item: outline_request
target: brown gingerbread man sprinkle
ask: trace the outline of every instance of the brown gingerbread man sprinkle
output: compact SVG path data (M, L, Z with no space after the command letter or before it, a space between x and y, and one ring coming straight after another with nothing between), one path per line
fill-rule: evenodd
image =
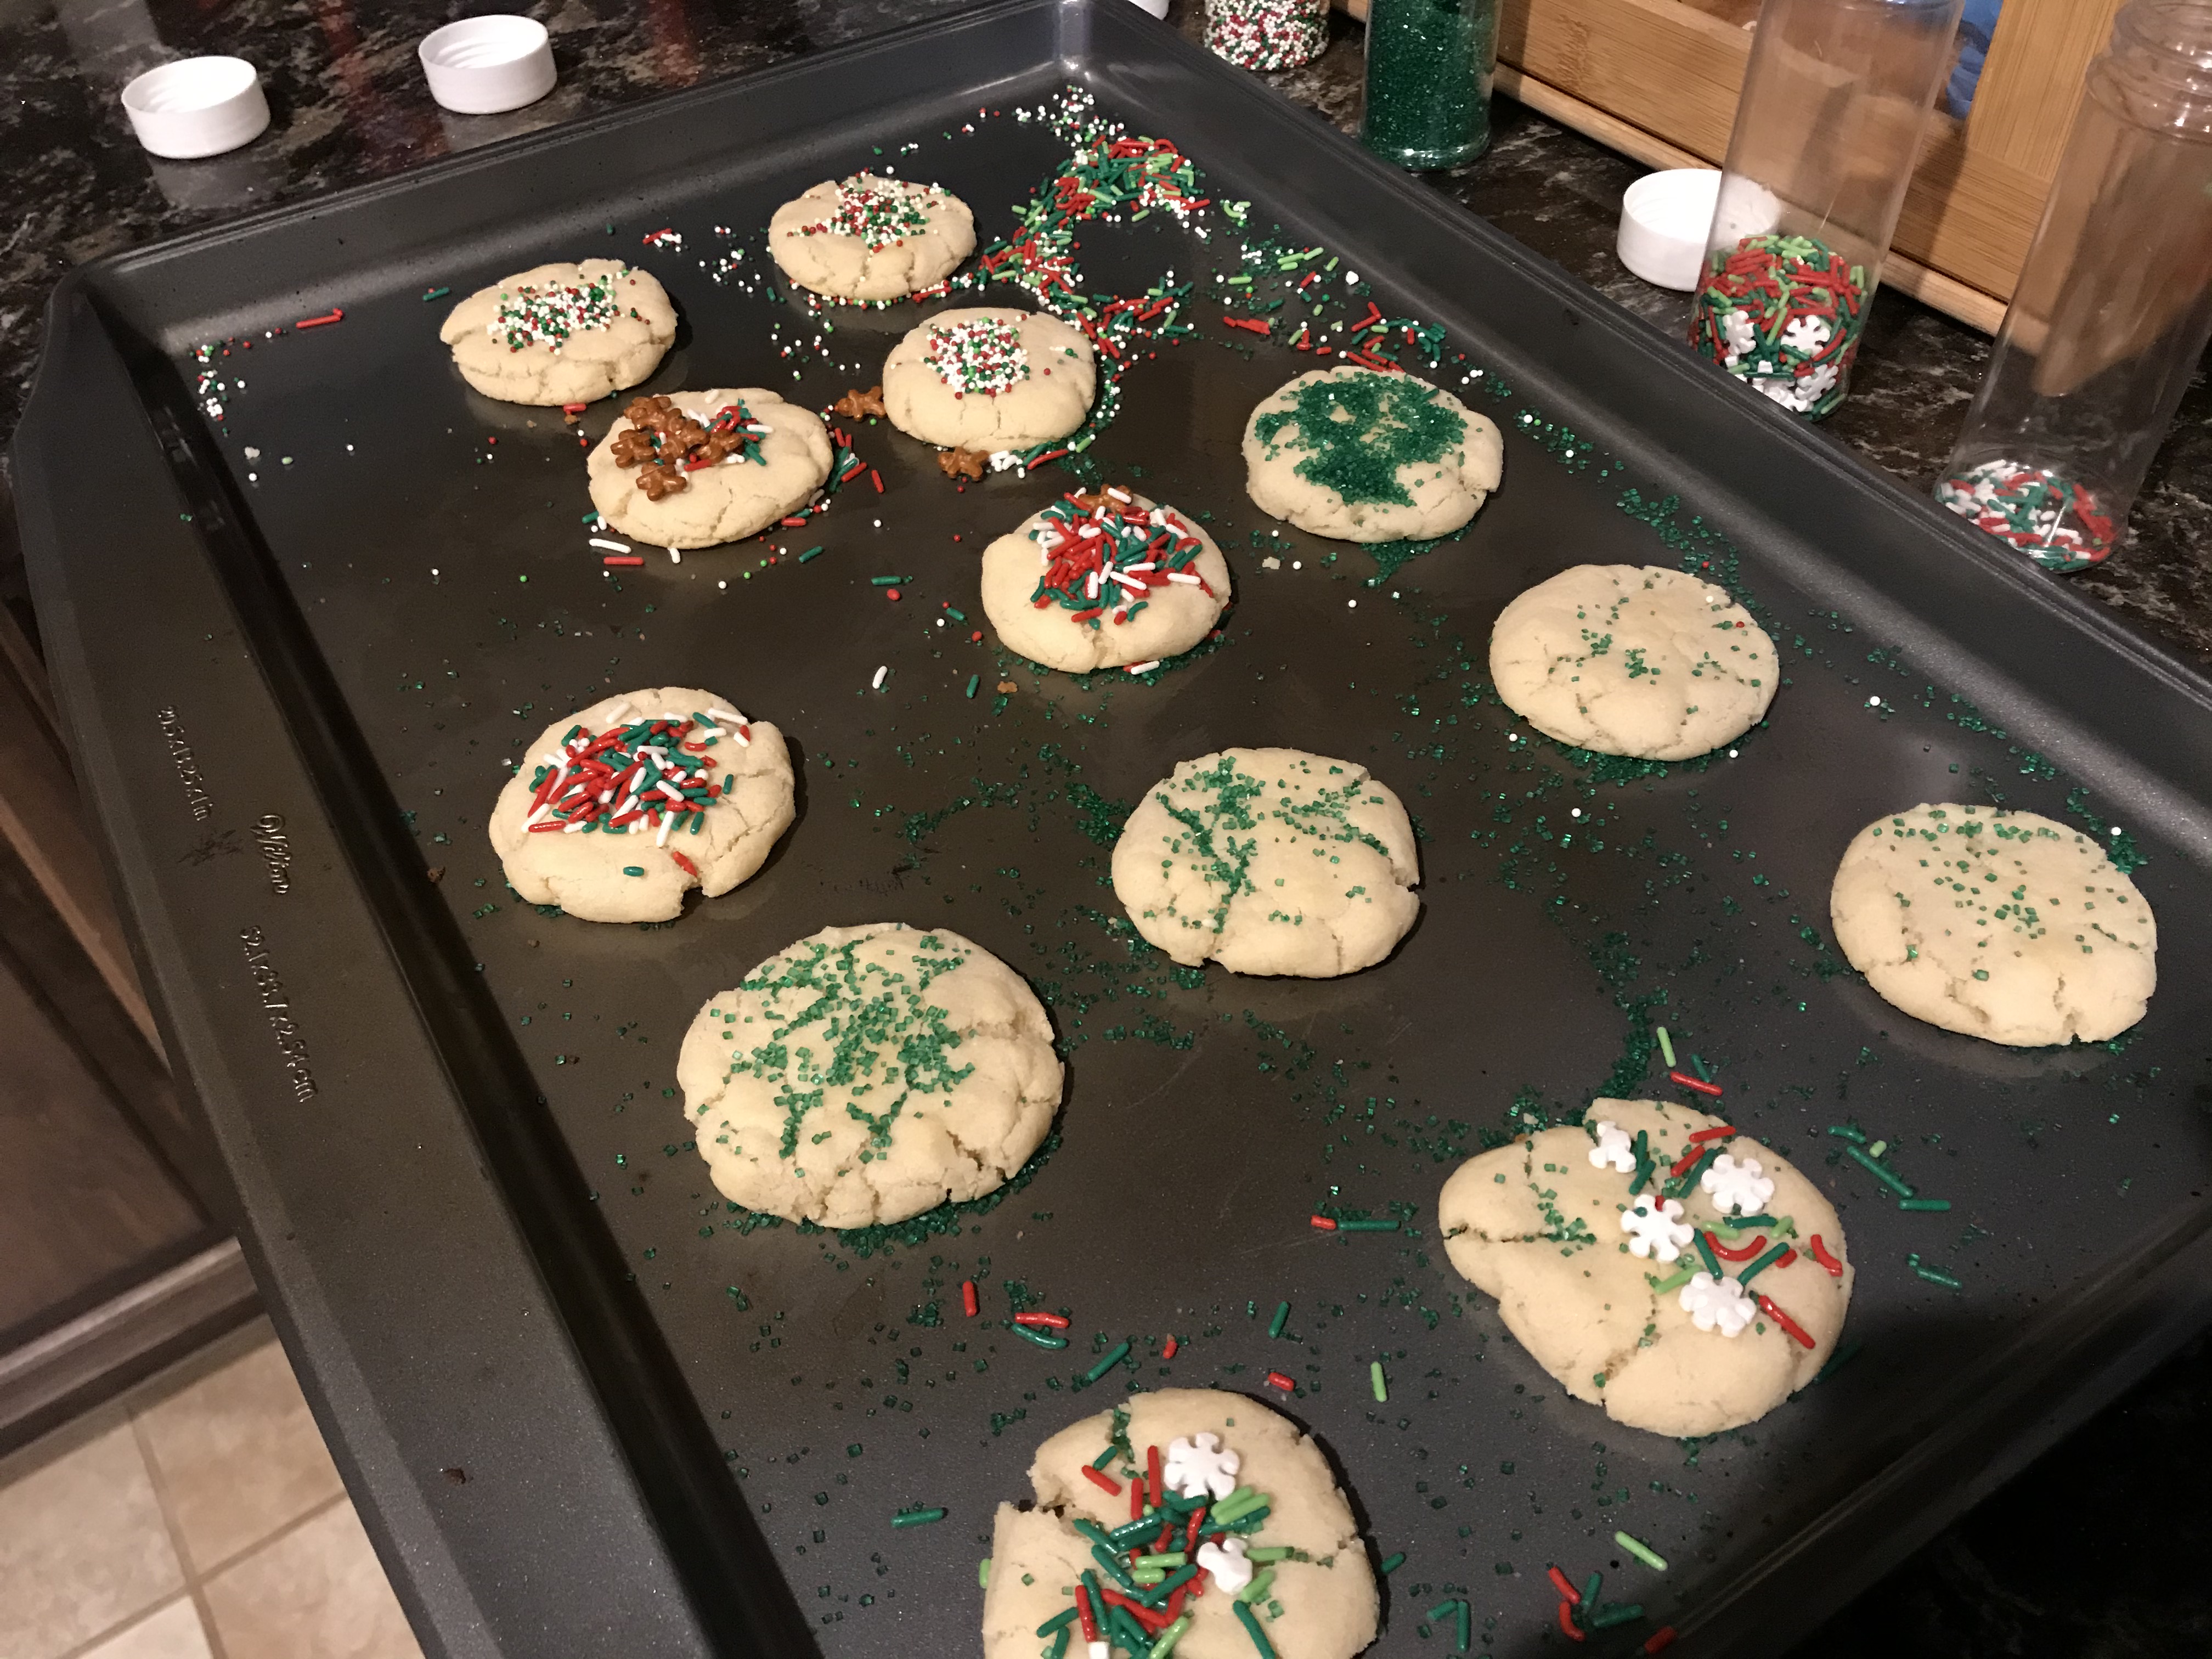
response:
M883 386L879 384L866 391L850 390L833 404L834 412L854 418L885 416L886 412L882 396Z
M947 478L980 480L984 475L989 458L988 452L957 447L938 453L937 463Z

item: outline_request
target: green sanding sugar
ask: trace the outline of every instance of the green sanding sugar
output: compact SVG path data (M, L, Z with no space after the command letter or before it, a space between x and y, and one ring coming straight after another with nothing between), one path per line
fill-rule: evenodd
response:
M1291 393L1291 407L1261 415L1253 428L1272 458L1282 441L1306 453L1294 468L1298 476L1337 493L1345 501L1413 505L1413 498L1399 478L1401 468L1437 464L1465 441L1466 423L1461 416L1436 401L1425 384L1395 374L1355 372L1344 376L1309 381ZM1285 441L1282 434L1295 426L1296 438Z

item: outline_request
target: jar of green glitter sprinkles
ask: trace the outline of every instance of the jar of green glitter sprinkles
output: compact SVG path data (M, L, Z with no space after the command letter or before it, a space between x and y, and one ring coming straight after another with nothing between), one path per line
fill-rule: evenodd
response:
M1329 8L1328 0L1206 0L1205 42L1212 52L1240 67L1255 70L1273 70L1299 66L1318 56L1327 45Z
M1363 142L1370 150L1408 169L1437 169L1462 164L1481 155L1489 143L1489 105L1495 64L1498 0L1371 0L1367 23Z

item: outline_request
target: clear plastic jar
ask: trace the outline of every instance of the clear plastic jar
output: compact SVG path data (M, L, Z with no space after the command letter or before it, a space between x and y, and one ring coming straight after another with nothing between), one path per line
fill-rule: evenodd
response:
M1489 105L1495 66L1498 0L1370 0L1365 36L1365 102L1361 139L1368 149L1402 167L1416 169L1443 168L1473 161L1487 148L1490 135Z
M1936 492L1936 499L2050 570L2076 571L2104 560L2123 538L2129 509L2212 332L2212 6L2197 0L2135 0L2118 17L2107 52L2089 67L2086 94L1989 366Z
M1234 64L1253 70L1272 70L1297 66L1311 60L1325 49L1328 39L1329 0L1206 0L1205 41L1209 49Z
M1702 354L1785 408L1812 419L1829 414L1844 396L1852 361L1937 90L1949 67L1963 0L1766 0L1759 19L1708 242L1705 278L1693 305L1690 340Z

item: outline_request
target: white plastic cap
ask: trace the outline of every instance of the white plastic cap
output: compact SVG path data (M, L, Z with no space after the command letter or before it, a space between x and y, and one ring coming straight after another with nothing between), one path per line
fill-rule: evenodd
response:
M1618 257L1634 275L1658 286L1687 292L1699 286L1706 242L1717 205L1721 174L1717 170L1698 168L1657 171L1637 181L1625 191L1617 240Z
M433 97L439 105L459 114L501 113L532 103L551 91L557 80L547 30L532 18L501 14L471 18L441 27L422 39L417 52Z
M237 149L255 138L270 125L270 112L255 67L245 60L227 55L189 58L164 64L136 77L123 88L121 100L140 143L155 155L181 160L204 158Z

